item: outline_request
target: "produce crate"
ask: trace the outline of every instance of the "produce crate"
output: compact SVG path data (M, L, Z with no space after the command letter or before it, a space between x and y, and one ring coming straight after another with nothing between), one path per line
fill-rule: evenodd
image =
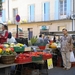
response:
M46 46L38 46L40 50L45 50Z
M17 52L24 52L25 47L23 46L21 47L14 47L14 51Z
M37 56L32 56L32 61L39 61L43 59L42 56L43 55L39 55Z
M32 62L32 58L27 56L26 55L24 59L16 59L15 62L18 63L27 63Z
M46 60L52 58L52 55L48 53L43 55L43 60Z
M44 61L45 60L52 58L52 54L47 53L43 52L36 52L36 54L41 55L42 55Z

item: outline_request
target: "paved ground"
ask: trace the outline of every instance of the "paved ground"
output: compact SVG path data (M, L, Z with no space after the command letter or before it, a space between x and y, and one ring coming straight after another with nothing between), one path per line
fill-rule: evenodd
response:
M75 75L75 67L74 67L69 70L65 70L61 68L57 67L54 68L49 70L49 71L48 75Z

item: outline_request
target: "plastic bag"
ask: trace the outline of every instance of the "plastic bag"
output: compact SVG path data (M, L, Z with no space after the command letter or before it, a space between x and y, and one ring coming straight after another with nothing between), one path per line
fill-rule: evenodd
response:
M70 62L75 62L75 59L73 51L71 52L70 53Z

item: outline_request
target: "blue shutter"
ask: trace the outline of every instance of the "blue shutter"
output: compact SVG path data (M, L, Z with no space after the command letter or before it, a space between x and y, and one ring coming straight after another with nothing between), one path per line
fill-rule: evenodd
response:
M59 0L55 0L55 20L58 20L59 18Z
M44 4L44 21L49 21L50 17L50 4L51 3L47 2L45 3Z
M35 17L35 9L34 5L31 5L30 8L30 21L34 21Z
M71 0L67 0L67 15L70 16L71 12Z
M5 10L2 10L2 21L5 22L6 20Z
M2 2L5 2L5 0L2 0Z

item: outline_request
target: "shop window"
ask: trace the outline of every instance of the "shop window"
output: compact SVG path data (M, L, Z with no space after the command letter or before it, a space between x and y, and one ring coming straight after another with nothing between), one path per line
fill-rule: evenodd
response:
M58 26L58 31L63 31L61 30L67 27L65 26Z

